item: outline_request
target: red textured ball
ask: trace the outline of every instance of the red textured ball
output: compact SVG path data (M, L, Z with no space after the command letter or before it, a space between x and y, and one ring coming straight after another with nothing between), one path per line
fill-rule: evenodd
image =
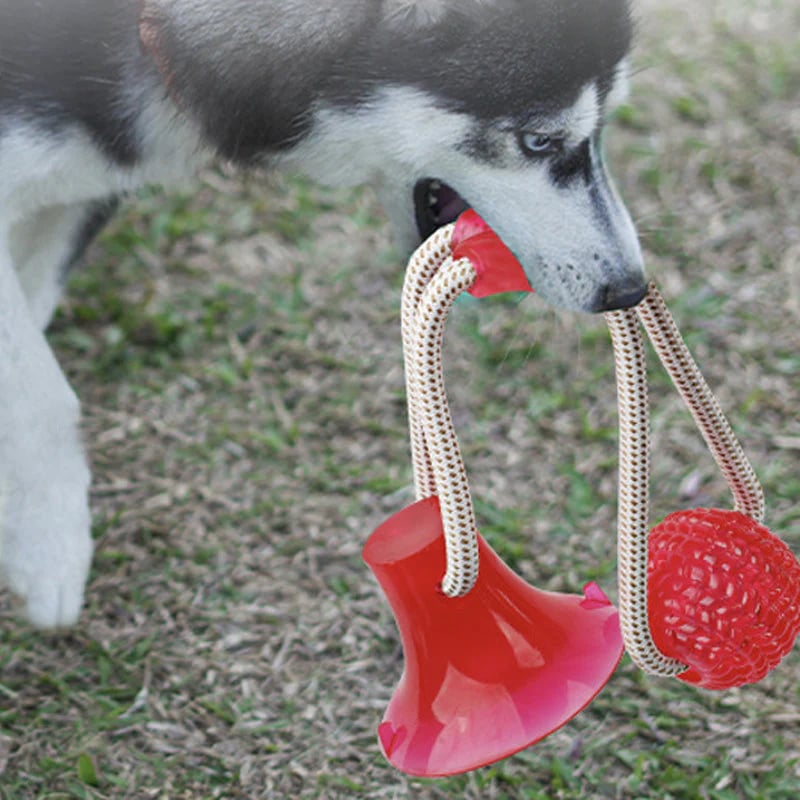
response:
M648 586L648 611L653 640L662 653L690 666L679 679L709 689L724 689L761 680L791 650L800 630L800 563L786 545L769 530L742 513L715 509L698 509L673 513L650 532Z

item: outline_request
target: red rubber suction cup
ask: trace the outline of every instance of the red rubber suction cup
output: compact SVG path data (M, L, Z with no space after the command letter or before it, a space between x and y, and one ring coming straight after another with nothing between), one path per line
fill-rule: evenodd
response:
M363 555L381 585L397 620L404 652L405 668L378 731L383 753L394 766L413 776L438 777L472 770L511 755L557 730L587 706L610 678L623 652L617 611L595 583L585 587L584 596L543 591L529 585L509 569L479 536L480 570L476 586L462 598L447 598L438 588L447 563L438 498L434 497L419 501L393 516L374 532L364 547Z
M674 512L652 531L649 542L648 615L654 642L663 653L690 666L679 679L709 689L724 689L759 681L791 650L800 630L800 563L786 545L762 525L740 512L712 509Z

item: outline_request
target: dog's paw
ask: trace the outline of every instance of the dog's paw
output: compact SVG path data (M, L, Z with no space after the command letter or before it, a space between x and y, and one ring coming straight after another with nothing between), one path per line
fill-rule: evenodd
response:
M88 503L88 473L57 487L51 484L42 491L41 484L15 497L6 497L5 514L0 514L0 580L24 601L27 617L34 626L47 629L72 625L78 620L83 603L84 589L91 563L92 549Z
M25 601L26 616L34 626L44 629L52 629L74 625L79 620L84 598L84 588L88 569L77 568L68 574L45 578L40 575L31 581L17 572L8 582L9 588Z
M0 574L10 590L24 601L28 619L34 625L41 628L56 628L76 624L83 605L84 591L93 551L88 525L68 532L63 527L55 534L34 533L35 544L28 540L24 545L18 537L6 537L0 563Z

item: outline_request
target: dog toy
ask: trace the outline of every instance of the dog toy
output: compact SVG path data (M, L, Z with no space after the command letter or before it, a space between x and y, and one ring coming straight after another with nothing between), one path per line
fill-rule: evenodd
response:
M759 481L715 398L687 348L658 290L653 285L638 308L605 314L615 348L620 424L619 528L618 535L620 613L626 647L634 662L647 672L675 676L708 689L724 689L760 680L790 651L800 630L800 564L785 544L761 524L764 516L764 497ZM649 418L645 356L637 317L647 332L655 350L694 419L733 494L735 510L695 510L674 513L655 528L648 548Z
M406 660L404 673L379 731L382 748L391 762L414 775L442 775L471 769L515 752L556 729L586 706L607 681L619 657L620 636L634 663L649 673L676 677L706 688L723 689L759 680L788 653L800 631L800 564L788 548L761 524L764 512L763 492L751 465L687 348L655 284L637 308L605 314L615 352L620 432L618 548L619 556L619 616L596 584L586 585L583 597L561 595L556 603L512 574L478 535L467 479L448 408L442 372L441 351L445 320L452 303L465 290L479 297L503 291L532 291L515 257L475 213L470 211L432 236L412 258L404 287L402 321L415 491L419 501L379 528L366 544L363 554L382 586L398 621ZM646 360L641 327L646 331L662 363L685 402L733 493L735 510L704 509L673 513L649 534L648 523L650 455ZM594 672L575 668L593 660L598 664ZM559 650L548 637L566 644ZM578 642L567 633L579 631Z
M509 290L531 291L523 270L499 239L474 217L466 216L456 225L433 235L412 258L404 285L402 315L408 405L417 502L391 517L371 535L362 552L386 595L401 633L405 666L378 731L382 750L391 764L412 775L432 777L468 771L513 754L548 735L581 711L606 684L624 651L617 612L597 584L587 584L582 595L546 592L530 586L504 564L478 533L467 476L447 402L442 371L442 343L446 319L452 303L464 290L481 297Z

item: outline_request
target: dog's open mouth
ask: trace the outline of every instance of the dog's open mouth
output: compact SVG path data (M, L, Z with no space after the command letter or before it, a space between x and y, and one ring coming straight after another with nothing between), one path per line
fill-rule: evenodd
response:
M414 189L414 201L417 227L422 240L426 239L441 227L455 221L470 205L451 187L438 179L426 179L418 182Z

